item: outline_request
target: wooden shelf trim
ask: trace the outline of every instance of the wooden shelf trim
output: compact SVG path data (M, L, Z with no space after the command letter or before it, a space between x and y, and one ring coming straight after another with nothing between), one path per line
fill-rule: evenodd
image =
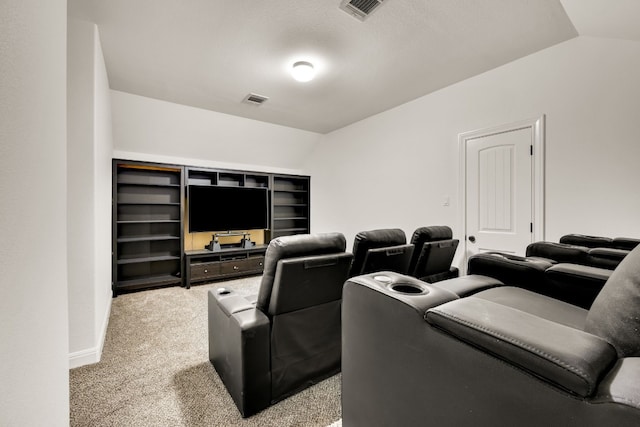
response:
M163 261L179 260L182 258L179 256L163 255L161 256L138 257L136 258L120 258L117 262L118 265L141 263Z
M116 183L120 186L132 186L153 187L164 187L175 188L179 188L182 186L179 184L163 184L147 183L127 182L119 181Z
M117 242L120 243L136 242L151 241L175 240L179 240L181 236L167 235L141 235L139 236L122 236L117 238Z
M150 223L148 224L159 223L180 223L180 220L120 220L116 222L119 224L145 224Z

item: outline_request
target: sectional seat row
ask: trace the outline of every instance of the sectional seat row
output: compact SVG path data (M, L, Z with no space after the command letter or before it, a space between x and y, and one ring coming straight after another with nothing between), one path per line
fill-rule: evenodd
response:
M640 247L629 253L611 275L589 311L520 286L510 286L491 276L473 274L441 280L430 283L410 275L375 269L383 258L404 257L414 273L420 258L392 247L410 245L400 239L387 250L362 258L376 261L370 272L360 268L356 256L363 239L354 241L354 254L345 252L346 242L342 233L274 238L267 250L264 273L258 296L246 298L227 288L209 291L209 357L242 415L247 417L284 398L341 370L343 426L421 425L640 425L640 315ZM396 233L387 231L378 236L389 245Z
M450 266L458 241L452 239L451 229L445 226L421 227L413 234L411 243L407 243L405 233L399 229L387 229L364 231L356 235L353 247L353 254L345 252L347 242L341 233L280 237L269 243L265 257L264 271L258 295L247 298L224 288L209 292L209 349L210 359L243 416L247 417L288 396L339 371L341 355L341 332L340 314L343 284L350 277L383 270L413 274L426 280L440 280L458 275L458 270Z
M522 287L588 309L617 265L640 243L640 239L624 238L614 238L571 234L561 237L559 243L551 242L536 242L527 246L525 257L495 252L484 253L472 256L468 262L468 274L486 275L496 278L506 284Z

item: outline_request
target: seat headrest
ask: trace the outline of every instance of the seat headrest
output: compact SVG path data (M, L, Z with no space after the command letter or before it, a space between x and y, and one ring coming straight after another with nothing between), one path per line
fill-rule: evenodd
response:
M430 242L435 241L452 239L452 229L447 226L428 226L426 227L421 227L415 230L412 236L411 241L414 245L421 244L425 242Z
M377 230L362 231L355 236L353 248L354 259L351 271L351 276L360 274L369 249L374 249L402 245L406 244L406 236L403 230L399 229L375 229Z
M620 358L627 357L640 357L640 245L630 252L616 268L594 301L587 316L585 327L585 331L601 337L614 346Z
M579 234L569 234L562 236L559 240L559 242L568 244L588 247L593 248L601 247L603 248L607 247L612 247L612 239L607 237L585 235Z
M340 253L345 252L346 246L346 240L343 234L339 233L320 233L318 234L311 234L287 236L279 237L272 240L266 250L264 265L264 269L256 306L265 313L268 307L278 262L282 259L307 256Z

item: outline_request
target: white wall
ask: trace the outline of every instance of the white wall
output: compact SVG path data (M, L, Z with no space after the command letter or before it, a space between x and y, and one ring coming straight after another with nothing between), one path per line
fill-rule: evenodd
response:
M111 97L107 73L97 27L96 26L94 41L94 134L94 190L95 226L94 231L94 261L93 282L95 286L95 305L94 322L96 334L96 350L101 354L107 328L112 300L111 275L112 259L111 255L112 236L111 232L112 208L112 166L113 144L111 105Z
M231 168L286 173L299 173L302 164L320 137L317 133L310 132L158 100L116 91L111 91L115 157L128 159L213 167Z
M632 41L579 37L539 52L334 132L323 137L305 166L305 172L312 175L312 227L314 231L342 230L350 242L358 231L384 227L401 227L409 236L416 227L424 225L448 224L459 238L459 158L457 137L459 133L513 122L546 114L546 239L555 240L567 232L613 236L640 236L640 224L637 220L640 202L637 184L640 180L640 169L636 166L640 155L640 76L640 43ZM450 197L450 207L443 207L443 197Z
M67 289L66 174L66 1L5 0L0 5L0 131L0 237L0 281L0 426L66 426L69 420Z
M108 82L97 27L92 23L70 20L68 27L68 151L67 155L68 191L68 260L69 282L69 363L71 368L99 361L107 325L111 299L111 239L109 230L111 225L111 163L112 147L110 101Z

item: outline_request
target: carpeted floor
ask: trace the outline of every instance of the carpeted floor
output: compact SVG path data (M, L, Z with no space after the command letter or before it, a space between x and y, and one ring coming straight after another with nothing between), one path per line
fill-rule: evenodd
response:
M257 293L260 277L255 277L208 285L196 286L189 289L174 287L121 295L112 301L111 315L101 362L70 370L70 422L71 426L277 426L314 426L325 427L333 423L340 426L340 375L334 376L247 419L242 418L208 359L207 324L207 290L218 287L229 287L247 295Z

